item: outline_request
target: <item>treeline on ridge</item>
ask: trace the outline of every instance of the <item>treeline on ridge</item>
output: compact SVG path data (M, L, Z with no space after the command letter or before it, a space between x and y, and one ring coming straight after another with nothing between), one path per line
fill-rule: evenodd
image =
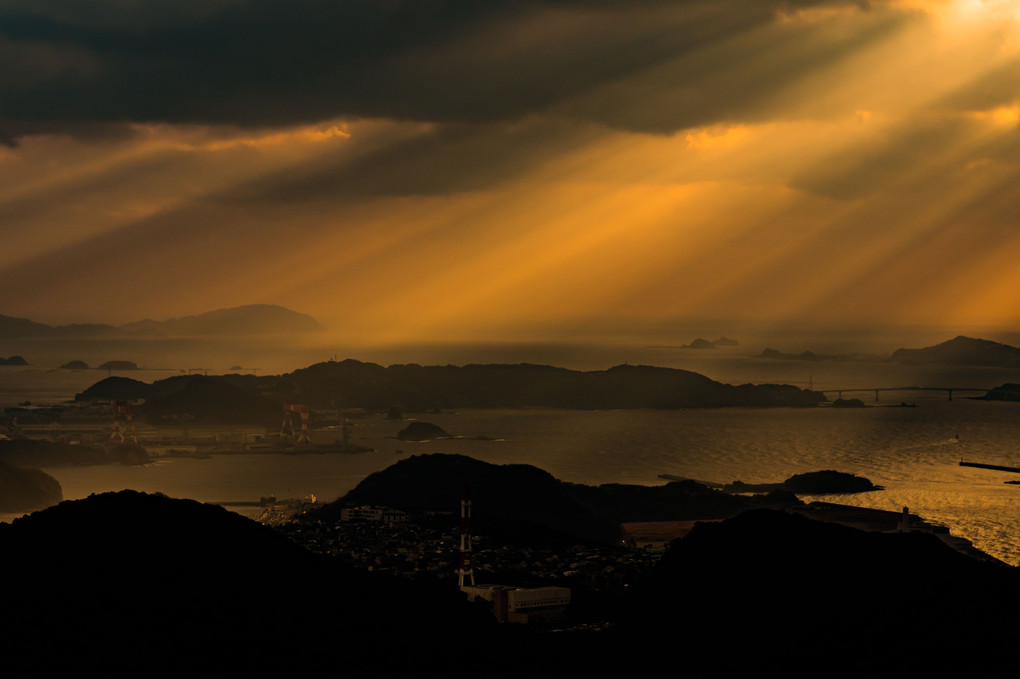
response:
M213 410L228 401L254 395L243 411L268 413L283 400L292 400L316 408L361 408L381 411L395 406L411 411L464 407L546 407L588 409L723 407L727 406L812 407L825 400L822 394L787 385L727 385L690 371L658 367L621 365L606 370L585 372L549 366L527 364L505 365L425 366L414 364L383 366L351 360L321 363L280 376L227 375L215 377L179 376L147 384L125 378L107 378L78 395L77 400L124 399L147 399L146 409L156 416L179 411L193 401L205 402ZM187 389L192 392L187 400L179 397Z

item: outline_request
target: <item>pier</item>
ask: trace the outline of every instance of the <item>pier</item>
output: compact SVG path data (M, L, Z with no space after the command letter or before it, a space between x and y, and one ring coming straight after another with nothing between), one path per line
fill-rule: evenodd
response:
M969 467L1017 473L1020 473L1020 468L1016 467L981 463L973 462L969 462L961 460L958 466Z

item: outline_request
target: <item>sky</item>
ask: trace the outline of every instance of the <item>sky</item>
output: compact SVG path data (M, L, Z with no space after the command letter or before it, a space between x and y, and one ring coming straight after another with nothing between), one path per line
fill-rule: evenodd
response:
M877 326L1017 330L1020 286L1020 3L1003 0L287 0L89 0L4 0L0 16L0 313L54 323L163 319L245 304L276 303L315 316L341 337L361 342L510 341L679 335L745 325L844 329Z

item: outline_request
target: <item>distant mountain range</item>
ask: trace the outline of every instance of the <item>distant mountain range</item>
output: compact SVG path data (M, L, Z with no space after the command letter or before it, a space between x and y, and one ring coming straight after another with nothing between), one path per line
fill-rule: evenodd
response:
M312 317L277 305L255 304L212 311L197 315L158 321L147 319L120 326L101 324L76 324L52 326L21 318L0 315L0 339L46 338L200 336L217 335L241 335L287 333L304 333L321 331L325 328Z
M953 339L934 346L918 349L899 349L892 354L892 359L897 362L915 364L933 363L963 365L1001 367L1020 367L1020 349L1009 345L987 340L959 336Z
M933 346L918 349L900 348L887 357L873 354L849 354L827 355L806 351L797 354L785 353L769 348L750 358L815 361L866 361L879 362L888 361L905 364L942 364L1009 368L1020 367L1020 348L988 340L961 336Z

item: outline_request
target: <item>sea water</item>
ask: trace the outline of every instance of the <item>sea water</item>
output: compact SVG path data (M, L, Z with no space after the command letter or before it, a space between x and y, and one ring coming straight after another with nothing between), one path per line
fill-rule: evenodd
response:
M129 488L212 502L257 500L260 496L337 498L365 477L415 453L455 453L498 464L532 463L565 481L590 484L610 483L659 484L661 473L718 483L740 480L750 483L781 481L796 473L828 469L863 475L886 489L868 493L810 498L898 511L905 507L931 521L943 524L991 554L1013 564L1020 564L1020 486L1006 484L1020 475L958 466L960 459L1011 466L1020 465L1020 403L984 402L939 392L880 392L851 394L871 406L863 409L807 408L749 408L591 411L544 409L465 410L415 416L437 424L459 438L417 443L399 441L394 436L407 423L372 414L354 421L355 442L377 449L365 454L221 455L206 459L163 459L142 467L113 466L46 469L61 482L66 499L80 498L94 492ZM1016 377L1002 372L928 370L880 365L871 370L838 363L815 366L811 378L816 389L909 386L995 386ZM713 364L724 381L741 382L746 373L805 372L803 363L749 361L744 375L736 360ZM336 432L315 432L319 442L332 441ZM905 401L918 407L898 407Z

